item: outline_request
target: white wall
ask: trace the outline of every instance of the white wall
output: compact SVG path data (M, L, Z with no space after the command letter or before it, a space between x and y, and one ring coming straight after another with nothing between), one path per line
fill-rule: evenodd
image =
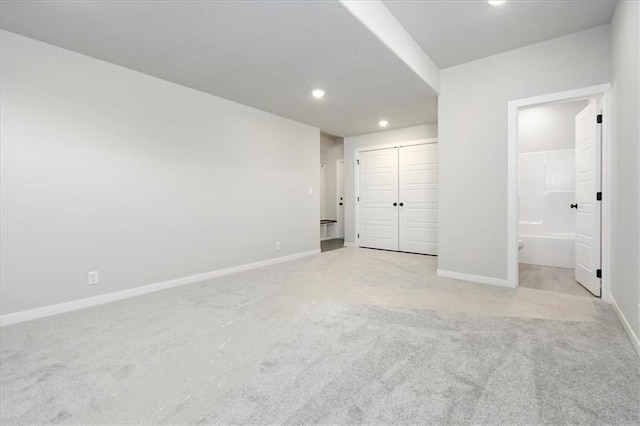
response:
M325 165L325 219L337 220L337 210L336 197L337 185L336 181L337 175L337 167L336 163L338 159L344 159L344 145L343 138L335 137L325 134L321 134L321 163Z
M518 153L547 151L563 149L575 149L575 115L587 106L588 100L565 102L537 107L523 109L518 112Z
M507 107L508 101L609 82L609 26L605 25L442 70L441 94L439 98L440 214L439 270L498 279L507 279Z
M640 3L631 1L618 1L611 25L612 31L612 136L613 140L612 153L612 183L614 190L612 197L612 246L611 289L612 295L636 335L640 337L640 287L640 272L638 268L640 256L639 242L640 202L640 148L640 81Z
M438 137L438 123L428 124L368 134L344 138L345 180L345 242L355 243L355 149L365 147L382 145Z
M315 128L4 31L1 35L2 65L1 145L2 163L2 263L1 310L3 315L286 255L318 249L318 198L319 130ZM87 271L99 270L100 284L87 286ZM275 251L275 241L281 241L281 251ZM314 187L314 195L309 195L308 187Z

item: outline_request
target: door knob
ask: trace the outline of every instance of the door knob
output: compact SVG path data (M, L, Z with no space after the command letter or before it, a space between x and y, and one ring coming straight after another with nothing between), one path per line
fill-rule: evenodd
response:
M578 205L577 203L575 204L571 204L571 206L569 207L573 208L578 209Z
M395 201L393 204L393 206L397 206L398 205Z
M402 202L398 205L402 207L403 205L404 207L404 203Z

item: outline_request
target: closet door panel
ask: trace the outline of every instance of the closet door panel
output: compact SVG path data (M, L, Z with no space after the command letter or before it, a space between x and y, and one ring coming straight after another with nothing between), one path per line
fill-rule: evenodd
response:
M438 251L438 154L437 143L403 147L399 148L399 250L410 252L436 255Z
M398 207L392 205L398 201L398 148L393 148L362 152L359 157L360 163L358 167L359 177L360 217L359 246L366 247L391 250L398 250Z

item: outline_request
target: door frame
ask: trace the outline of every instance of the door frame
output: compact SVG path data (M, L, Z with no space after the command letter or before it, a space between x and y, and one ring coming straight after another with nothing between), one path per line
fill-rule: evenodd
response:
M320 209L320 218L321 220L326 218L326 171L325 164L321 162L320 167L320 177L319 181L320 181L319 187Z
M611 172L611 84L605 84L510 101L508 105L507 184L508 199L507 208L507 287L518 287L518 213L517 200L518 195L517 180L518 176L517 163L517 134L518 124L517 119L519 109L527 107L539 106L558 102L585 99L595 97L602 97L602 113L603 117L601 143L602 149L602 157L601 178L602 182L601 227L601 267L602 271L601 286L601 298L606 301L611 301L610 283L611 247L611 203L612 199Z
M371 151L392 148L398 148L408 146L426 144L437 143L439 138L424 138L426 139L413 140L387 144L358 147L354 149L354 160L356 164L354 166L355 174L354 172L355 184L355 197L354 201L355 207L355 218L354 222L355 236L355 246L360 247L359 231L360 223L360 204L358 200L360 193L360 175L358 167L361 152Z
M337 230L338 228L338 238L344 238L345 236L344 211L346 203L344 199L345 187L345 180L346 172L345 168L344 159L336 159L336 164L336 219L338 222ZM340 189L342 190L343 199L342 200L342 219L340 222L340 204L341 200L339 199ZM342 182L339 181L338 177L339 165L342 162ZM340 183L342 183L342 188L341 188Z

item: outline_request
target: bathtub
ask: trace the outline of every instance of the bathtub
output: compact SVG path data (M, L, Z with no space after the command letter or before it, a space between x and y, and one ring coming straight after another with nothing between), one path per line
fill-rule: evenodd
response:
M518 239L522 241L524 246L519 252L519 262L536 265L570 268L575 268L575 210L570 208L570 204L574 202L574 191L547 191L542 198L541 220L519 220Z
M550 233L546 235L521 235L517 238L523 242L523 247L519 252L519 263L575 269L575 234L563 233Z

